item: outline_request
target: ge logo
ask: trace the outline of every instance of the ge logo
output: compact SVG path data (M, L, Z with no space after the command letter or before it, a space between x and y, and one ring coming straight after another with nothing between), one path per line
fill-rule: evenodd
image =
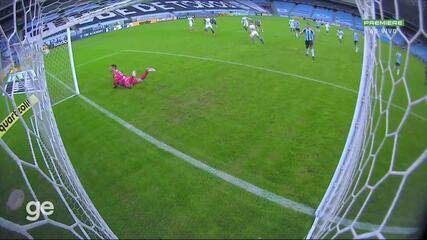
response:
M26 204L26 209L28 216L25 218L29 221L36 221L39 219L40 215L40 213L46 216L52 215L54 211L54 207L53 203L49 201L45 201L41 203L38 201L31 201Z

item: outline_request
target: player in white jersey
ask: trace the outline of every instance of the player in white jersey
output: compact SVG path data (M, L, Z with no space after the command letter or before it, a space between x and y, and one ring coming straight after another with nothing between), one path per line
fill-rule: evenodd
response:
M330 29L330 25L329 22L326 22L325 26L326 32L327 33L329 33Z
M188 19L188 22L190 30L191 32L193 30L194 20L194 18L190 16L186 19Z
M343 30L340 28L337 33L338 39L341 44L343 39L344 34Z
M264 40L263 39L258 32L258 30L255 24L251 22L252 23L249 23L250 38L251 38L252 43L255 43L255 38L258 38L261 43L264 44Z
M207 34L209 30L210 30L215 37L216 34L212 25L211 20L210 18L206 18L204 19L205 25L205 33Z
M293 32L295 31L294 19L291 18L289 21L289 23L290 31Z
M249 22L251 19L249 17L245 16L243 16L241 22L243 25L244 30L248 31L246 30L248 30Z

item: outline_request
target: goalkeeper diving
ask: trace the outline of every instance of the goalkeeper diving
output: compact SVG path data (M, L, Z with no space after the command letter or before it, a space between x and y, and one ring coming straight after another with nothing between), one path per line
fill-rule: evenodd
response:
M144 81L150 72L152 72L156 71L154 68L150 67L147 68L140 77L136 77L136 72L137 71L133 70L131 76L127 76L123 74L119 69L118 71L117 65L113 64L110 66L113 77L114 82L113 83L113 88L117 88L118 86L122 86L128 89L129 89L138 84Z

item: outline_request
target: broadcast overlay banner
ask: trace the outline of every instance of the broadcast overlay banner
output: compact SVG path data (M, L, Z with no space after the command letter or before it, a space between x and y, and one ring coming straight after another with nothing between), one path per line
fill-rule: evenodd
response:
M17 107L18 112L15 110L7 116L4 120L0 122L0 139L4 136L7 131L12 128L12 127L19 119L18 111L21 116L22 116L36 104L40 101L39 100L35 95L31 95L31 96L18 106Z

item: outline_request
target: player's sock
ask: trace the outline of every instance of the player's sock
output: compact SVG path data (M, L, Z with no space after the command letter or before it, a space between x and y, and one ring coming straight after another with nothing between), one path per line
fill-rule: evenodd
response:
M315 53L313 47L311 50L312 56L314 59Z
M149 73L148 69L145 71L144 72L140 77L141 80L144 80L147 76Z
M259 41L260 40L263 45L264 43L264 41L262 37L259 37Z
M304 55L308 56L309 51L307 47L306 52L306 54Z
M397 68L397 75L401 74L400 73L400 68Z

